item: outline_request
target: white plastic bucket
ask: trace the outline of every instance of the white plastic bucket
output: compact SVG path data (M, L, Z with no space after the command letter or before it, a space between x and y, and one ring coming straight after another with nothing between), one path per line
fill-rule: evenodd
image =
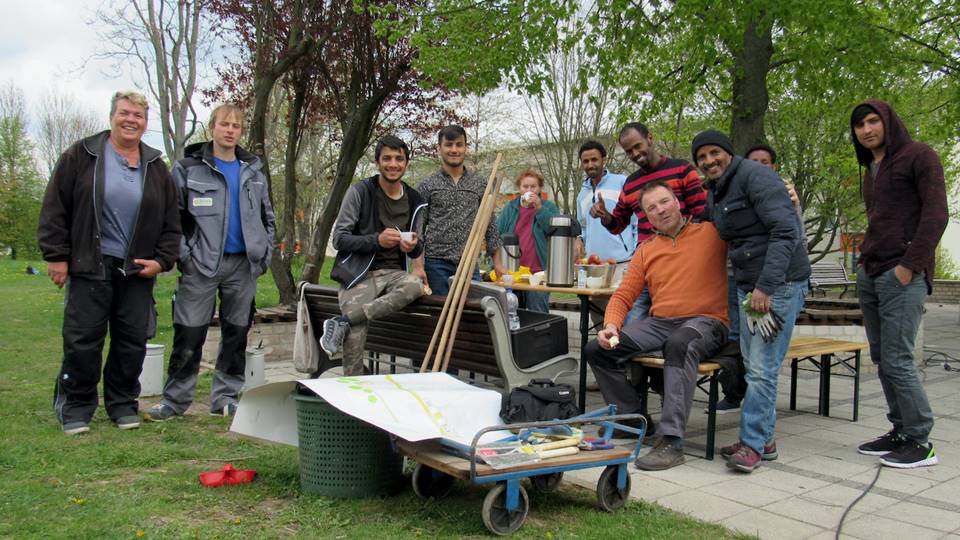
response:
M245 380L242 390L245 390L265 384L265 354L263 348L249 347L246 350L246 357Z
M165 347L163 344L151 344L147 343L146 350L142 370L139 379L141 387L140 397L158 396L162 394L164 378L163 363L164 363Z

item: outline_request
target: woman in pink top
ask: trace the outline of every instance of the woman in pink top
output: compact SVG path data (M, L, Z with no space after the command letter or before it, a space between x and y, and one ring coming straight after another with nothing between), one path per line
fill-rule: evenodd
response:
M543 270L547 260L547 241L545 232L549 226L550 218L559 215L559 210L555 203L541 199L541 193L544 183L544 176L537 169L527 169L518 175L515 181L519 196L507 204L502 210L497 220L499 234L512 233L518 237L521 251L520 265L529 267L533 273ZM526 309L545 313L549 312L549 293L541 292L523 292L517 295Z

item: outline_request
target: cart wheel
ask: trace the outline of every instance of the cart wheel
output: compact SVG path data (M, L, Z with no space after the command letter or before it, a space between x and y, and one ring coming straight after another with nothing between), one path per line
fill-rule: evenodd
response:
M624 506L629 497L631 485L631 479L629 473L627 474L625 487L621 490L617 488L617 482L618 466L611 465L606 467L599 479L597 486L597 496L600 507L605 511L612 512Z
M454 478L449 475L431 468L422 464L417 464L412 475L412 486L415 493L422 498L427 498L431 497L440 498L446 495L450 490L452 486Z
M522 525L529 510L529 499L526 491L522 486L518 486L519 494L518 507L511 512L506 511L507 488L506 484L502 483L491 489L486 496L483 503L481 512L483 521L488 530L497 535L503 536L511 534L518 530Z
M563 474L562 472L548 474L530 477L532 487L536 490L543 493L549 493L555 491L559 486L562 480Z

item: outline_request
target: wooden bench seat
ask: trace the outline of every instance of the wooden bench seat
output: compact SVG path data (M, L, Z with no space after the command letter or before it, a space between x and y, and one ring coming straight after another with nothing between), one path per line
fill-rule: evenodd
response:
M818 403L818 415L829 416L830 377L834 368L839 366L850 372L854 380L852 421L858 421L860 369L862 350L868 347L867 343L846 341L810 336L795 336L791 340L785 359L790 361L791 371L790 394L790 410L796 410L796 400L797 378L800 362L809 361L815 365L820 374L820 383ZM709 361L699 364L697 386L708 395L708 414L705 459L712 460L714 456L716 421L716 405L719 398L718 383L719 375L724 368L720 363ZM646 355L638 355L632 359L633 364L638 367L636 379L640 382L639 389L643 413L647 414L646 406L648 397L648 391L644 369L663 369L664 358Z
M501 288L487 284L474 284L464 309L453 345L450 367L463 371L494 377L502 380L505 392L528 383L532 378L548 378L555 381L561 375L577 373L578 360L565 354L551 358L527 368L518 367L511 348L511 336L504 313L495 295L502 292ZM385 361L393 372L396 368L396 358L423 360L444 304L444 297L426 296L412 303L400 311L370 322L365 349L373 366ZM323 321L340 314L337 288L303 283L303 296L307 306L316 340L320 338ZM320 349L321 362L315 377L340 364L340 360L332 360Z

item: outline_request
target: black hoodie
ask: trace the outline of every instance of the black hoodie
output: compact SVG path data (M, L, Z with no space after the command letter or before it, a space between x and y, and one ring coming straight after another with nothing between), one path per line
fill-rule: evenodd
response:
M874 277L900 264L914 272L924 272L929 292L932 292L932 283L935 264L935 250L948 222L947 202L942 165L938 156L927 144L913 141L903 123L889 104L879 100L867 100L861 104L873 108L882 119L885 132L886 151L875 176L869 171L874 154L859 142L855 134L851 115L851 135L859 164L866 168L863 185L863 194L868 222L859 262L870 276Z

